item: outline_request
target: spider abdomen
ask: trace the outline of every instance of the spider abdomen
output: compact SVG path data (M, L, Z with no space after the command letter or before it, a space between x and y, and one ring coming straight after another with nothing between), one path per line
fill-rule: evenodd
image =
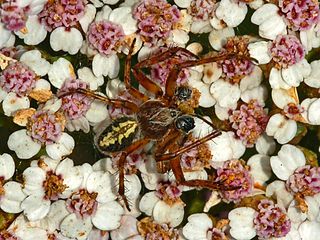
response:
M103 152L116 152L124 150L127 147L131 145L137 133L138 129L138 124L136 120L131 118L126 117L122 117L115 120L98 136L97 143L99 150Z

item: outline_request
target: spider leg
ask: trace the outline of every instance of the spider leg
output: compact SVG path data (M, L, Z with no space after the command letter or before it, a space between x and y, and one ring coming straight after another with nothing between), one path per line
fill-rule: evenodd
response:
M170 148L173 147L173 144L177 144L176 143L180 137L181 136L181 132L179 130L175 129L170 129L160 141L158 141L156 145L155 156L161 155L161 153L163 153L167 151L170 151ZM166 171L170 170L170 165L169 161L157 161L157 168L158 172L163 173L168 172Z
M180 47L172 47L163 52L160 52L154 55L149 58L142 61L138 63L134 66L134 69L148 68L157 63L159 63L168 59L172 57L178 52L182 52L188 56L193 58L198 59L198 56L194 54L188 50L184 48Z
M235 57L239 58L243 58L245 59L248 57L242 56L238 56L234 54L222 54L218 55L195 60L188 60L175 65L171 70L169 74L166 82L165 93L165 98L169 99L170 100L174 95L176 87L176 82L180 72L183 68L186 68L200 65L213 62Z
M222 134L221 133L219 130L215 130L209 134L208 135L193 142L181 148L179 148L176 151L163 154L157 153L155 156L157 162L160 161L166 161L180 156L184 153L216 137Z
M124 177L125 173L125 169L124 169L126 158L128 155L141 148L150 142L150 140L145 138L136 141L125 149L121 154L118 165L119 171L119 186L118 193L124 202L125 206L130 212L130 208L128 200L125 195Z
M131 95L135 98L140 100L144 102L148 100L150 98L135 88L131 86L130 79L131 63L132 55L135 42L136 39L134 39L133 43L132 43L127 57L125 61L124 77L124 81L126 89L129 93ZM139 79L135 76L137 80Z
M112 106L116 108L125 108L130 110L133 112L137 112L139 111L139 107L134 103L128 100L116 99L109 99L108 97L100 95L92 91L85 89L78 88L80 89L75 89L75 90L68 93L68 94L79 93L86 95L88 97L99 100L100 101ZM66 95L65 93L64 97ZM59 96L62 97L64 96Z
M166 148L164 151L169 150L167 151L172 152L170 158L166 158L164 159L160 157L164 156L169 154L156 154L156 158L157 164L160 163L164 162L166 165L166 161L170 161L170 166L172 170L176 180L178 184L191 187L199 187L211 189L211 190L216 189L221 189L222 184L221 182L217 182L206 180L198 179L190 180L186 180L180 163L180 158L183 152L179 151L182 150L177 142L178 138L182 136L181 135L166 141L167 150ZM194 147L199 146L195 144L197 141L186 146L192 146L190 149Z
M142 68L146 68L150 67L155 64L159 63L168 59L174 56L177 52L181 52L190 57L197 59L198 57L187 49L179 47L172 47L165 51L154 55L149 58L142 61L138 63L133 67L132 71L135 77L143 87L147 89L149 91L155 94L156 97L163 96L163 92L161 88L149 78L146 76L144 74L141 70Z

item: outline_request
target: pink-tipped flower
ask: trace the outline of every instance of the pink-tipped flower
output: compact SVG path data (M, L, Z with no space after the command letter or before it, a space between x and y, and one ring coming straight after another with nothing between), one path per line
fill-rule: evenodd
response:
M236 136L243 141L244 144L248 147L253 147L253 146L257 140L265 130L269 119L267 114L264 110L262 106L256 100L252 100L248 103L241 104L239 110L234 110L230 113L229 120L232 125L232 127L235 131Z
M17 94L20 97L28 95L35 86L36 81L37 77L35 73L25 64L21 62L11 62L0 75L0 85L3 90L8 93L13 92Z
M139 33L144 41L149 45L153 46L157 44L159 40L163 40L169 37L170 32L173 28L173 24L177 23L181 15L177 7L170 4L165 0L145 0L139 2L136 6L133 11L133 16L138 22Z
M317 0L279 0L279 5L281 10L284 15L289 26L295 31L299 30L300 31L308 30L309 29L315 24L319 21L319 4Z
M192 0L189 9L188 7L188 12L194 19L201 20L205 21L210 19L210 18L214 17L215 13L216 5L216 1L214 0Z
M88 89L89 85L86 83L78 79L72 79L64 82L64 83L58 92L58 96L63 96L62 99L62 104L61 108L70 120L71 119L77 119L85 115L85 114L88 110L90 108L91 100L85 95L80 93L74 92L75 93L71 93L77 89Z
M5 231L1 231L0 234L0 240L20 240L22 239L16 236L12 233L10 231L4 230Z
M39 111L38 111L30 117L29 121L27 126L28 134L33 140L41 144L45 144L46 145L56 143L59 139L62 134L63 128L61 121L59 121L59 119L55 114L45 110L41 110Z
M251 74L254 68L254 64L249 60L248 59L244 59L230 58L232 59L228 59L220 61L219 64L221 66L223 74L227 80L231 82L232 83L238 83L242 78Z
M292 35L278 35L274 41L269 44L269 53L272 57L272 60L276 63L276 67L281 68L279 67L286 68L299 62L303 59L305 55L305 51L301 43L298 39L298 38Z
M17 5L16 1L5 1L1 4L0 9L0 19L4 24L7 29L13 31L18 31L25 27L27 18L28 7L22 8Z
M220 191L220 195L224 201L229 202L239 202L243 198L247 196L251 193L253 186L253 180L247 168L244 167L241 161L237 160L229 160L224 163L223 167L217 169L217 175L216 182L220 182L225 190Z
M80 18L84 15L85 5L84 0L53 0L47 2L42 11L38 16L41 23L46 26L46 29L51 32L53 30L61 26L68 28L75 26L78 22Z
M96 199L98 195L95 191L90 193L85 189L80 189L79 191L75 192L68 198L67 203L66 201L68 211L76 214L78 218L83 218L81 219L94 215L96 212L98 203Z
M89 43L92 48L97 50L100 54L108 55L117 51L117 50L121 45L124 39L125 35L122 26L113 22L105 20L101 20L101 21L94 22L90 25L88 30L87 37Z
M155 64L151 67L151 78L162 86L165 86L167 78L170 72L173 68L176 65L182 62L189 60L193 60L194 59L189 56L187 56L183 53L179 52L177 52L174 57L171 57L168 59L159 63ZM188 78L190 74L188 69L184 68L180 72L176 80L177 84L180 85L186 83ZM157 54L165 51L169 49L164 47L162 49L161 47Z
M162 200L171 202L176 200L179 199L182 194L182 186L179 186L176 182L166 181L163 181L159 182L156 188L156 196L157 196Z
M286 185L287 189L295 194L301 194L304 196L312 196L318 193L320 193L320 167L313 167L309 165L308 165L297 168L294 172L288 179L286 183Z
M258 206L258 210L255 214L254 222L254 226L260 239L269 239L274 237L278 238L286 236L290 230L291 226L290 220L282 209L276 205L270 200L265 199L261 200Z

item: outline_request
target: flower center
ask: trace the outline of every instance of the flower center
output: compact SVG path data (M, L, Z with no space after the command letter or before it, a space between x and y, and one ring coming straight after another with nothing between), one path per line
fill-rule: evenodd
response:
M244 166L242 161L238 160L229 160L224 163L223 167L217 169L217 178L214 180L217 182L221 182L222 186L220 194L224 201L229 202L233 201L234 202L239 202L242 198L247 196L251 193L253 185L253 180L249 173L248 169Z
M6 67L2 73L0 73L0 85L2 89L8 93L13 92L14 92L20 97L21 97L25 96L31 92L31 91L35 86L37 76L36 75L28 66L23 63L19 62L10 62L10 64Z
M159 182L156 188L156 194L160 199L164 201L168 204L171 205L177 202L181 201L180 197L182 194L182 187L177 185L177 183L175 182L165 181L161 181L163 182Z
M43 10L38 16L40 22L46 26L47 30L51 32L53 30L61 26L67 27L67 29L78 24L79 19L84 15L85 5L84 0L51 0L46 3Z
M95 49L100 53L106 55L108 55L115 52L121 47L124 40L125 35L122 26L112 22L106 20L102 20L102 21L93 22L89 27L88 31L87 36L88 41L91 47Z
M189 170L195 170L202 169L210 165L210 160L212 159L212 155L207 143L204 144L202 144L196 148L194 148L187 152L181 155L181 160L180 160L182 168ZM185 146L190 144L195 141L197 140L193 138L191 138L183 145Z
M212 228L207 231L207 239L214 240L228 240L228 239L224 232L217 228Z
M292 35L278 35L275 40L271 43L269 45L268 49L269 53L272 57L273 62L275 63L275 67L279 69L282 68L286 68L299 62L303 59L305 55L305 51L302 45L298 39L298 38Z
M154 81L158 82L161 86L165 86L167 78L170 72L173 68L174 66L187 60L191 60L191 58L182 54L182 53L178 52L175 57L171 57L168 59L159 63L155 64L151 67L151 77ZM180 71L180 72L176 81L178 86L187 82L187 79L190 75L189 70L185 68ZM160 48L160 49L159 53L163 52L169 48Z
M299 118L300 114L304 112L304 108L301 106L294 103L290 103L284 107L283 111L286 117L288 117L290 119L297 120Z
M1 198L5 193L4 184L4 177L0 177L0 200Z
M62 97L62 104L61 108L70 120L71 119L77 119L84 116L87 111L89 110L91 102L89 98L85 95L84 94L76 93L69 94L70 92L75 91L80 88L81 89L88 89L88 84L77 79L71 79L73 80L69 80L65 81L61 88L59 90L57 94L60 95L66 95Z
M173 228L166 224L159 224L155 222L149 217L145 217L137 223L137 227L139 232L144 239L154 239L175 240L179 239L179 237L178 230Z
M279 0L279 6L284 15L289 26L295 31L304 31L310 29L313 25L317 23L319 19L319 5L318 1L314 0Z
M28 9L26 6L24 9L19 7L16 3L15 1L5 1L1 4L0 9L0 17L1 21L9 31L18 31L25 27L27 16Z
M5 230L3 231L1 231L0 234L0 240L20 240L20 238L9 232Z
M225 78L232 84L239 83L243 77L247 76L253 72L254 66L249 57L250 55L247 47L249 40L245 37L232 37L228 38L227 42L221 51L227 54L235 54L238 56L248 57L246 58L231 58L220 61L218 63L222 69L222 72Z
M174 24L177 23L181 15L178 8L170 4L165 0L148 0L146 1L140 1L136 6L133 11L133 16L138 22L138 27L143 41L152 46L157 44L157 42L165 39L169 37L170 32L172 29Z
M268 119L269 119L267 114L264 110L262 106L255 100L250 100L250 103L244 103L240 105L239 110L233 110L231 113L230 111L229 120L234 131L237 137L242 140L244 144L248 147L253 147L253 146L257 140L265 130L267 125Z
M210 19L211 18L215 15L216 1L214 0L192 0L192 1L189 8L188 9L188 13L196 19L205 21Z
M320 193L320 167L311 167L310 165L306 165L299 168L295 170L295 171L288 179L286 183L286 188L294 194L299 196L296 196L302 200L305 196L313 196L318 193Z
M57 113L55 114L51 113L48 111L44 110L40 110L31 116L28 122L27 127L28 133L32 138L35 141L46 145L56 143L59 139L62 134L63 128L63 124L64 119L61 115Z
M286 215L281 208L276 205L270 200L265 199L261 200L258 206L258 210L256 213L254 220L254 226L257 232L258 236L264 239L268 239L273 237L278 238L286 236L289 231L290 231L291 225L290 219Z
M68 186L63 183L64 180L61 175L57 175L52 171L48 171L46 174L46 178L44 182L43 183L43 187L45 190L45 198L51 200L57 200L59 196L62 192L64 192L67 187Z
M67 201L67 207L69 211L74 213L79 217L84 218L93 215L96 211L98 203L97 203L96 199L98 195L99 194L95 192L89 193L86 189L82 189L77 192L73 193L69 199Z

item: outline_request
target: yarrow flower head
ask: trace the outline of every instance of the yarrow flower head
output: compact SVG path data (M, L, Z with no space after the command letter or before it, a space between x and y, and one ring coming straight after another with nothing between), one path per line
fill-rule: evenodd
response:
M48 171L47 170L45 179L43 182L43 186L45 194L44 198L48 200L58 200L60 194L61 194L66 190L67 186L67 185L63 183L64 181L63 176L62 178L61 174L56 174L54 171L50 170L52 171Z
M192 0L189 9L188 7L188 12L194 19L201 20L205 21L210 19L210 18L214 17L215 13L216 5L216 1L214 0Z
M158 82L161 86L165 86L167 78L170 72L173 68L176 65L185 61L195 59L195 58L188 56L182 52L177 52L174 57L171 57L168 59L159 63L155 64L151 67L151 76L154 81ZM178 85L181 85L186 83L188 78L190 75L189 69L185 68L180 71L180 72L176 81ZM159 52L156 54L158 54L167 50L168 48L162 47L164 48L160 48Z
M41 23L46 26L46 29L51 32L53 30L61 26L68 28L75 26L78 22L80 18L84 15L85 4L84 0L53 0L47 2L42 11L38 16Z
M26 24L27 17L28 7L23 8L19 7L16 1L4 1L0 6L0 19L4 24L7 29L13 31L18 31L24 28Z
M22 239L16 236L12 233L10 231L4 230L5 231L1 231L0 234L0 240L20 240Z
M254 222L254 226L257 232L257 235L262 239L269 239L273 237L278 238L286 236L290 230L291 226L290 220L282 209L276 205L270 200L265 199L261 200L258 206L258 210L255 214Z
M88 190L84 189L80 189L79 191L73 193L68 199L66 203L69 212L74 213L76 214L78 218L85 218L95 214L97 209L98 202L96 200L98 194L95 192L89 193Z
M217 228L212 228L208 230L207 235L207 239L216 240L226 240L228 239L225 233L219 229Z
M249 39L245 37L229 37L226 43L223 47L221 51L227 55L229 54L233 54L238 56L242 56L242 58L229 58L218 62L220 67L222 68L222 72L225 78L231 83L239 83L243 77L247 76L253 72L254 66L252 62L249 57L249 52L247 47Z
M226 79L230 80L230 82L235 83L239 82L242 78L248 75L253 71L254 67L253 63L250 60L246 59L242 59L233 58L229 59L223 60L219 63L222 69L223 74L225 75Z
M292 35L278 35L274 41L269 44L268 49L269 53L272 57L272 59L274 62L277 68L286 68L299 62L303 59L305 55L305 51L303 46L299 40L298 39L298 38Z
M0 54L2 54L7 57L12 58L14 59L16 54L17 54L18 50L19 49L13 46L11 47L5 47L0 49Z
M77 119L84 115L88 110L90 107L91 102L89 98L84 94L78 93L71 93L71 92L76 90L77 89L88 89L89 85L86 83L78 79L71 79L66 81L65 81L61 88L59 90L57 94L59 96L61 96L62 102L61 108L66 115L69 119Z
M124 39L125 34L121 25L106 20L102 20L100 21L94 22L90 25L88 30L87 37L89 43L91 47L95 49L100 53L106 55L108 55L116 51L121 45Z
M319 21L319 5L318 1L314 0L280 0L279 3L280 8L284 15L289 26L295 31L299 30L300 31L308 30L309 29L315 24Z
M145 217L137 223L137 227L140 234L143 238L144 239L150 239L148 240L157 239L165 239L178 240L179 238L179 234L177 229L173 228L169 225L164 223L160 224L153 220L149 217Z
M184 169L191 170L203 169L205 167L209 166L212 158L212 155L210 150L208 144L204 143L197 147L192 149L181 155L181 159L180 161L181 165ZM197 139L191 138L191 139L185 142L184 146L186 146L190 144Z
M301 105L293 103L288 103L283 109L283 111L284 115L290 119L296 120L296 121L298 120L300 115L305 111L304 107L301 106Z
M182 186L179 186L176 182L166 181L162 181L160 182L159 182L156 188L156 196L157 196L162 200L169 204L172 203L176 202L176 200L180 200L180 196L182 195Z
M250 100L249 103L245 103L241 104L238 110L230 111L229 120L233 129L235 130L236 137L242 140L244 144L248 147L253 147L253 146L257 140L265 130L269 119L267 114L261 105L255 100Z
M35 86L35 85L37 78L36 74L25 64L21 62L10 62L10 63L0 75L0 85L3 90L8 93L12 92L16 93L19 97L25 96L31 92L31 91Z
M300 194L303 196L313 196L318 193L320 193L320 167L313 167L309 165L308 165L297 168L294 172L288 179L286 182L286 188L291 192L295 194Z
M159 41L168 38L174 24L177 23L181 15L178 8L170 4L165 0L144 0L137 4L133 11L133 16L138 22L139 33L145 43L152 46L156 45Z
M242 161L238 160L227 160L222 167L217 169L217 178L214 180L217 182L221 182L222 185L226 187L224 188L229 190L225 191L220 191L220 194L224 201L229 202L233 201L234 202L239 202L242 198L247 196L251 193L253 186L253 180L250 174L248 169L244 166ZM234 190L231 189L234 188Z
M28 122L27 127L27 132L30 137L35 141L39 143L47 145L50 144L56 143L59 139L62 134L62 132L64 128L64 118L58 113L51 113L50 111L46 110L40 110L31 116Z

